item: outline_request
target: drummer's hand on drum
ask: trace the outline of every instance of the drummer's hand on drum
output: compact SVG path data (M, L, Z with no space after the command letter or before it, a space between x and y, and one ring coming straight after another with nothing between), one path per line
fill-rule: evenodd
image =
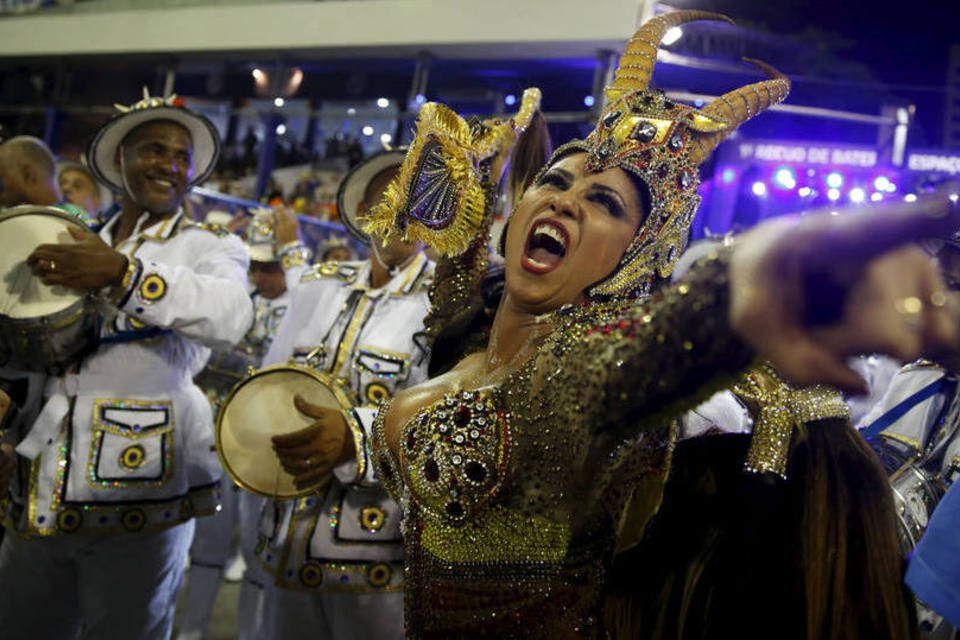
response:
M0 499L3 499L7 494L11 480L16 469L16 454L12 445L8 444L0 444Z
M294 404L298 411L316 421L308 427L293 433L272 437L274 449L284 469L295 478L295 484L299 490L316 484L332 471L337 465L353 458L355 454L353 440L343 415L340 411L314 405L297 395L294 399Z
M97 290L118 285L122 282L127 266L128 258L105 243L98 235L86 230L72 228L68 230L77 242L68 244L44 244L37 247L27 258L27 262L33 272L46 285L57 285L80 290Z
M907 361L939 350L960 351L960 305L950 303L952 298L932 260L918 248L903 244L926 237L948 236L960 226L960 208L943 194L909 204L903 203L841 211L839 216L815 215L778 219L757 227L740 238L732 255L730 323L735 332L791 382L803 385L822 383L858 393L866 392L864 381L844 363L846 356L863 353L886 353Z

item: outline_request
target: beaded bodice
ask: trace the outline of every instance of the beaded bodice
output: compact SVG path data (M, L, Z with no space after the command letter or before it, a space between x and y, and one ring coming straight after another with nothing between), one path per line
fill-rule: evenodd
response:
M726 323L726 271L722 260L715 260L688 283L668 290L645 306L594 306L562 309L553 315L553 330L538 344L535 355L497 386L452 391L405 422L397 451L388 451L382 422L390 409L382 408L374 439L374 459L383 482L403 501L407 560L407 629L409 637L527 637L531 636L588 637L599 635L604 578L627 509L634 500L657 502L667 472L673 433L671 418L728 378L716 376L718 370L732 374L748 363L748 351L730 336Z

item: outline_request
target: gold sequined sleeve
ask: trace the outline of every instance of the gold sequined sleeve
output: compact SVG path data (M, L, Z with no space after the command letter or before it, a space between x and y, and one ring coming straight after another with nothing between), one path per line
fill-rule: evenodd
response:
M399 500L402 492L402 476L397 461L391 452L386 442L385 423L390 407L390 401L386 401L380 404L372 429L372 462L377 475L383 485L395 500Z
M634 306L601 318L588 318L554 332L556 344L545 352L549 355L538 363L534 385L547 393L540 394L576 420L581 415L593 432L609 428L636 428L662 425L717 390L731 386L735 376L751 362L752 352L732 334L728 320L729 294L728 266L730 251L724 250L699 263L684 282L665 289L642 306Z

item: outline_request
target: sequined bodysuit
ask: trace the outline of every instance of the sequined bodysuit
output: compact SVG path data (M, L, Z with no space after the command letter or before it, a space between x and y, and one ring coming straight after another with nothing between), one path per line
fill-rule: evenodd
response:
M424 408L402 427L398 452L388 450L384 422L390 408L381 410L374 436L374 458L381 479L404 506L407 583L407 635L414 638L487 637L597 637L603 635L601 616L605 577L630 500L654 497L646 513L653 514L665 479L674 435L670 419L729 380L749 362L750 352L730 334L727 321L727 277L725 257L717 257L694 271L687 282L666 290L644 306L593 305L560 309L553 316L553 329L539 344L535 355L498 386L457 391Z

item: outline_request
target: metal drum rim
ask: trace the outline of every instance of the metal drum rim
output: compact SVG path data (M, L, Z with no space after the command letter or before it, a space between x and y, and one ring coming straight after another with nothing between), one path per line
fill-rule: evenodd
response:
M356 394L340 379L326 372L295 363L273 365L256 370L246 376L233 387L221 405L217 417L215 431L215 446L218 457L225 471L235 483L245 490L260 496L273 499L295 499L316 493L329 482L329 478L321 479L317 484L288 495L269 494L252 487L240 478L233 469L223 451L221 443L224 417L231 401L241 389L255 379L280 371L291 371L309 376L327 387L340 405L342 410L346 411L359 406Z

